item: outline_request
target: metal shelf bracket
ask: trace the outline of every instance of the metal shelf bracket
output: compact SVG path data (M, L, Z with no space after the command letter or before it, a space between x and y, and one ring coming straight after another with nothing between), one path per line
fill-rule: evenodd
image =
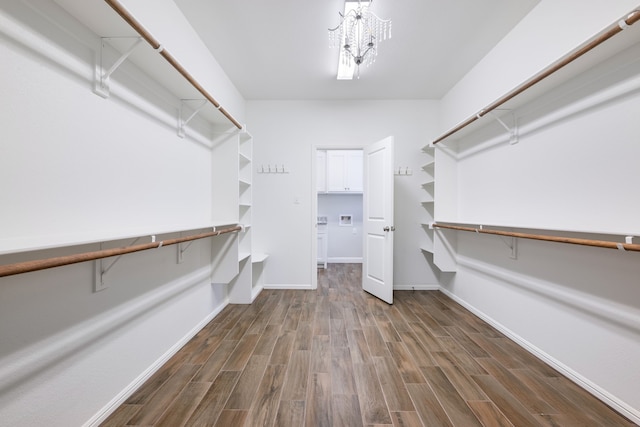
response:
M513 127L509 127L503 120L501 120L492 110L485 115L491 115L501 126L505 128L509 135L509 142L511 145L515 144L519 142L519 135L518 131L517 120L514 113L512 111L511 113L513 120Z
M105 276L112 267L118 262L122 255L118 255L120 256L115 257L107 267L104 266L106 259L98 259L94 261L94 271L95 275L94 286L94 292L98 292L108 288L108 284L105 281ZM127 246L131 246L137 243L141 239L138 237ZM103 248L102 243L100 243L100 250L104 249ZM155 241L155 236L152 236L152 241Z
M105 62L105 51L106 41L113 39L115 37L104 37L106 38L101 38L99 63L96 63L94 89L95 93L104 98L108 98L110 93L109 82L110 84L110 77L117 69L131 54L139 44L143 41L142 37L120 37L118 38L136 39L133 43L114 63L109 69L105 71L106 67Z
M177 133L179 137L184 138L186 133L185 132L186 125L207 105L208 100L196 99L181 99L181 105L179 110L178 117ZM187 118L183 118L186 112L187 107L187 103L192 101L201 101L201 103Z

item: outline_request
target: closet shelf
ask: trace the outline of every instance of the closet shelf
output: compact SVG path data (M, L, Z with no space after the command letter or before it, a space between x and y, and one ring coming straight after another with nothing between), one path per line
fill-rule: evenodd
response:
M522 232L517 232L501 229L487 229L482 225L473 227L466 224L451 222L443 223L439 222L432 225L435 228L471 232L501 236L545 241L550 242L571 244L621 250L624 251L635 251L640 252L640 244L633 242L633 236L625 236L625 242L607 241L603 240L569 236L564 236ZM556 233L570 233L575 234L575 231L557 230ZM494 227L510 228L512 227L495 226ZM591 232L582 234L595 234Z
M268 258L268 254L262 253L254 253L252 256L252 263L256 264L258 263L262 263Z
M243 152L239 152L239 160L241 165L245 165L251 163L251 158L250 158L242 153Z
M459 138L477 130L486 125L487 121L479 120L499 107L503 110L513 110L554 89L579 74L586 71L599 62L616 54L636 43L640 40L640 25L632 25L640 20L640 8L631 12L602 31L574 50L570 52L509 92L440 136L436 138L428 145L422 149L425 150L433 145L447 140L454 135Z
M234 226L214 231L169 239L165 239L156 241L154 237L151 242L139 244L135 244L125 247L106 249L56 257L39 260L35 260L11 264L0 266L0 277L2 277L36 271L90 261L113 257L151 249L158 249L163 247L206 238L213 237L223 234L241 231L241 226ZM189 230L179 230L182 231L191 231Z
M144 27L141 23L137 21L121 3L117 0L106 0L104 1L145 40L151 47L156 52L166 60L189 84L221 114L238 129L243 129L242 125L214 99L212 95L176 60L163 46L160 42L153 37ZM151 76L157 77L159 75L152 68L149 70L147 65L147 70Z
M131 239L141 236L148 236L169 234L188 231L218 228L236 225L238 221L216 221L203 224L187 224L177 225L155 228L138 228L116 232L110 231L57 235L40 236L29 238L16 238L0 239L0 255L75 246L104 242Z

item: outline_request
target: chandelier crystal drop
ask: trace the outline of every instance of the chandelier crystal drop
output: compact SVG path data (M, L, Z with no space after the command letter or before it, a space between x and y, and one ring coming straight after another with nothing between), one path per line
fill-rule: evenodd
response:
M329 39L331 47L340 47L340 53L339 66L352 67L355 63L355 73L359 79L359 66L364 63L367 67L376 60L378 42L391 38L392 20L383 20L369 10L373 1L365 2L358 0L356 7L356 2L345 2L345 13L339 12L342 21L334 28L329 29Z

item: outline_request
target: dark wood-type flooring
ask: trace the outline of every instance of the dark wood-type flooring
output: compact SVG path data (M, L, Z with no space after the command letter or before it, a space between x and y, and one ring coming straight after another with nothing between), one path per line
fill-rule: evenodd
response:
M318 290L264 290L252 305L229 305L107 419L102 426L350 426L615 426L634 425L440 292L434 291L397 291L391 307L362 291L360 264L331 264L328 269L319 271Z

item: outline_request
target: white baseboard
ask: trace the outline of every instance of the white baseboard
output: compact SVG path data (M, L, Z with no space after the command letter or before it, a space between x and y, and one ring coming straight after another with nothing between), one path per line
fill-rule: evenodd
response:
M227 300L208 315L158 359L142 373L88 421L82 427L97 427L103 422L141 386L189 341L212 320L230 303Z
M394 284L394 291L398 291L429 290L440 290L440 284L417 284L413 285L409 284Z
M257 297L262 291L264 287L265 286L259 285L257 286L255 286L252 290L252 297L251 302L253 303Z
M327 260L328 263L345 264L362 264L363 262L363 258L361 257L329 257Z
M640 411L630 406L596 384L581 375L566 365L562 363L492 318L474 307L445 288L441 287L440 291L489 324L505 335L527 351L553 368L601 401L631 420L635 423L640 425Z
M266 284L262 287L265 289L276 289L285 290L290 289L307 290L311 290L313 289L310 284Z

